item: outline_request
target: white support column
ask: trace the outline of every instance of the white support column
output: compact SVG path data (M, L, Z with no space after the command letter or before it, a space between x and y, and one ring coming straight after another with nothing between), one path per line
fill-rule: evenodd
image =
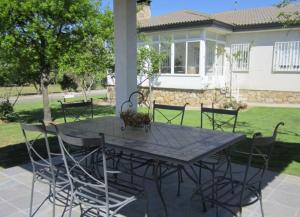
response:
M136 27L137 29L136 21L137 23L136 14L136 0L114 0L114 16L115 38L115 73L116 109L116 115L119 115L122 103L128 99L131 93L137 90L137 67L136 63L137 55L137 42ZM135 98L133 109L136 110L136 100Z
M200 74L202 78L203 76L203 79L206 74L206 33L204 29L200 34L200 68L199 66L200 70Z

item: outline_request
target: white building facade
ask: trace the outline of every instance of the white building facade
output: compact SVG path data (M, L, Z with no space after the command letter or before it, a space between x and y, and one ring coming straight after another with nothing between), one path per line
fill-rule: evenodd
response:
M145 36L142 41L138 41L137 47L146 46L151 46L166 57L153 83L155 88L154 95L157 101L170 104L182 104L186 102L192 105L196 106L202 103L224 103L230 96L239 101L262 103L278 103L282 104L291 103L300 104L300 26L285 28L279 23L274 21L274 17L279 9L274 7L239 11L227 12L208 16L197 12L185 11L177 12L163 16L143 18L139 23L140 30ZM137 78L138 82L144 81L143 75ZM292 8L300 9L300 5L296 4ZM255 17L258 11L263 17ZM109 84L113 86L113 80L109 78ZM141 86L146 88L148 83L144 82ZM238 17L237 24L233 23Z

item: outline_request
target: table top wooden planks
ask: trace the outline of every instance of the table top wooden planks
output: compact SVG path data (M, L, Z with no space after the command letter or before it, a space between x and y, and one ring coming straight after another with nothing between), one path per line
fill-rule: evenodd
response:
M67 123L58 125L61 132L70 135L89 138L92 137L97 137L100 133L104 133L107 145L116 148L134 153L142 154L155 159L180 163L192 163L226 148L246 138L243 134L223 132L191 127L158 123L151 123L151 129L147 132L142 128L131 128L129 127L122 131L121 128L121 119L113 116L106 116L89 120ZM48 131L53 132L55 128L49 127Z

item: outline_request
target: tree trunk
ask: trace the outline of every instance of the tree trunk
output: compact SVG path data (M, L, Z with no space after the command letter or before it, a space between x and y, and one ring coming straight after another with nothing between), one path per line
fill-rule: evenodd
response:
M47 123L51 122L52 120L51 116L51 112L49 104L49 101L48 88L50 81L50 70L51 72L50 65L47 63L46 58L46 49L47 45L46 41L43 36L39 36L41 37L41 41L40 64L40 71L41 79L40 86L43 98L43 106L44 122Z
M44 73L42 74L41 83L41 88L43 99L43 108L44 120L47 124L48 123L52 121L51 112L49 104L49 100L48 89L49 82L48 73Z
M150 109L151 111L153 106L152 103L152 81L153 77L151 75L149 78L149 103L150 107L149 105Z
M87 92L86 87L87 89L85 81L83 79L81 86L84 99L84 100L86 103L88 99L87 98Z

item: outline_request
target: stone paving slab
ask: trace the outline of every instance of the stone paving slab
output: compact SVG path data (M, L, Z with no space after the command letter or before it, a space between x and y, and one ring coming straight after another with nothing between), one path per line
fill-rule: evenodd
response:
M278 174L271 172L266 172L266 181L263 188L264 206L265 217L300 217L300 177L290 176L283 174ZM28 170L29 166L19 166L0 171L0 217L21 217L28 216L28 212L30 196L32 173ZM188 180L183 183L181 191L182 195L179 197L176 196L177 188L177 174L163 181L163 190L170 214L170 217L188 217L189 210L193 217L215 217L215 211L212 207L207 213L203 213L201 209L201 199L195 199L190 209L189 203L190 197L193 191L193 184ZM149 217L163 217L162 207L158 199L154 184L150 182L146 184L149 196L150 208L149 213ZM137 200L129 206L123 209L118 217L144 217L145 200ZM36 208L42 200L48 195L48 187L40 183L36 187L34 205ZM243 209L243 217L260 217L260 207L258 203ZM36 212L35 217L52 217L52 203L48 201ZM56 210L57 217L62 215L63 207L57 207ZM220 210L220 217L232 217L232 215ZM79 217L80 213L78 208L75 208L72 217ZM235 166L234 169L238 170L240 166ZM63 216L68 216L67 213Z

